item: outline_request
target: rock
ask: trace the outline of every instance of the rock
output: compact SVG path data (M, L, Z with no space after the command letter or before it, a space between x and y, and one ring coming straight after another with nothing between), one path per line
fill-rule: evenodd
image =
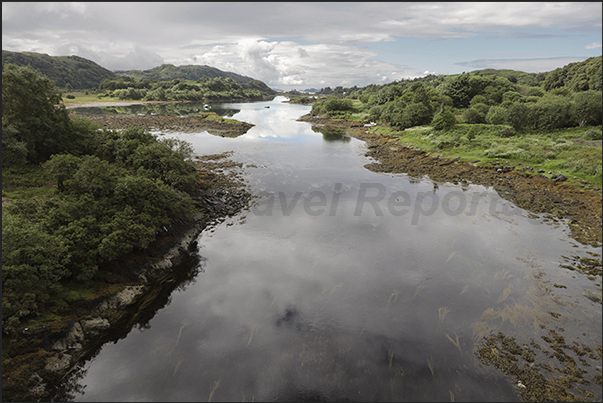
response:
M143 290L143 286L128 286L118 293L110 298L101 302L97 308L101 313L109 309L115 309L124 306L132 304L137 296L141 294Z
M67 335L63 338L58 340L52 345L51 349L57 351L61 352L69 350L77 350L82 349L81 343L84 339L84 333L82 328L79 322L72 323L72 325Z
M29 390L29 392L35 394L44 392L46 388L46 384L40 375L36 373L34 373L30 378L31 383L35 384Z
M61 354L61 357L55 356L50 357L46 362L45 369L53 372L57 372L62 371L66 369L70 366L71 359L71 355L67 354Z
M567 177L562 174L558 174L560 175L556 175L555 182L559 182L566 181L567 179Z
M110 327L110 323L107 319L99 318L93 318L95 319L83 320L80 322L84 332L87 335L91 335L95 336L98 335Z

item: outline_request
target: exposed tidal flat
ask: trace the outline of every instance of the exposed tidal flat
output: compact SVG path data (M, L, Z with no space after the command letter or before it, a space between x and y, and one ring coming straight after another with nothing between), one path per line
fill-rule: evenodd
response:
M486 397L495 401L600 400L601 372L600 302L601 258L568 245L568 238L582 245L600 246L601 200L597 193L510 170L445 160L400 143L357 122L338 122L302 115L308 110L272 102L268 111L263 104L241 106L245 112L236 118L253 122L245 136L206 138L178 126L154 128L198 141L199 166L206 188L198 200L209 213L203 222L176 228L153 247L151 272L133 257L111 272L115 277L106 279L114 291L94 301L73 305L73 316L53 329L34 329L23 337L31 341L20 362L39 365L37 375L24 371L19 381L28 387L19 400L48 400L50 391L42 385L54 383L52 400L145 400L153 390L157 399L262 400L473 400ZM402 219L385 207L375 218L381 199L362 193L363 189L379 190L383 186L391 194L407 193L416 203L420 195L439 194L443 202L447 195L497 193L515 215L490 218L487 198L477 200L476 214L443 214L415 204ZM237 216L251 201L245 182L257 199L244 226L242 220L205 227L207 218ZM103 391L107 367L112 372L129 374ZM577 252L559 259L546 243ZM290 121L294 114L314 124L312 132L307 130L308 123ZM524 220L543 224L532 231L524 228ZM550 227L570 228L567 239ZM274 207L269 216L265 207L273 195ZM155 119L149 116L136 116L136 122ZM154 286L140 284L141 275ZM335 134L323 128L340 128Z

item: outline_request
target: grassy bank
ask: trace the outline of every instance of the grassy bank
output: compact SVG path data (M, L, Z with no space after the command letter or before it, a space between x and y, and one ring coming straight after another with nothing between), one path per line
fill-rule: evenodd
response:
M387 126L378 126L369 130L393 137L401 144L420 148L424 151L439 152L442 158L452 159L460 157L461 161L473 162L477 165L507 164L525 172L549 177L553 174L563 174L569 183L583 186L585 181L597 188L602 187L601 140L601 126L568 128L549 132L533 133L513 133L512 129L503 125L475 125L459 124L447 131L439 132L429 127L416 127L398 131Z
M602 126L572 127L546 131L518 131L507 125L479 124L468 124L458 123L446 130L436 130L430 126L418 126L400 130L382 122L368 130L394 138L400 145L416 147L426 152L438 152L441 158L452 159L460 157L460 161L473 163L477 165L508 164L529 174L550 176L554 174L567 176L567 182L581 187L586 186L594 189L602 187ZM364 103L354 99L351 109L344 111L332 111L324 115L331 119L362 123L373 121Z
M113 97L107 96L99 97L99 94L95 92L84 91L74 91L72 92L68 92L63 94L62 99L65 105L74 104L79 104L97 102L117 102L121 101L130 103L133 101L125 101L121 100L117 97Z

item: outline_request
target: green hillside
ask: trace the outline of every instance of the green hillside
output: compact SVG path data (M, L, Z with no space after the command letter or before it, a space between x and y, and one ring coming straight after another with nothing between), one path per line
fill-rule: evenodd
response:
M30 66L38 70L53 81L58 88L65 88L69 85L74 89L90 89L97 88L100 83L103 79L114 77L115 73L99 65L94 62L78 56L50 56L46 54L27 52L15 52L2 50L2 67L7 63L23 66Z
M177 79L190 80L195 81L210 78L232 78L235 82L244 84L252 81L255 79L230 72L226 72L206 65L193 65L175 66L171 64L163 64L163 65L144 71L138 70L116 71L117 74L124 75L135 78L139 80L166 81Z

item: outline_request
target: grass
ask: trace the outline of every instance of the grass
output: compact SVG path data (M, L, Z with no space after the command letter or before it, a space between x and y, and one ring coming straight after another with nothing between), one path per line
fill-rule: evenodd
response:
M401 131L385 126L378 126L369 130L396 138L400 144L413 146L426 151L440 151L442 157L451 159L458 157L467 162L481 161L476 165L483 165L495 162L507 163L511 166L531 166L535 175L541 168L546 173L551 172L565 175L570 183L584 180L598 187L602 186L601 140L591 140L591 138L600 138L601 126L579 127L543 132L529 132L515 133L508 126L479 124L472 125L458 124L450 130L438 132L427 126L411 128Z
M106 96L100 97L98 93L86 92L72 91L74 92L63 93L63 102L66 104L91 103L92 102L109 101L113 102L118 101L122 101L119 98ZM69 95L76 97L72 99L65 97ZM125 102L132 102L131 100L129 101L124 101Z

